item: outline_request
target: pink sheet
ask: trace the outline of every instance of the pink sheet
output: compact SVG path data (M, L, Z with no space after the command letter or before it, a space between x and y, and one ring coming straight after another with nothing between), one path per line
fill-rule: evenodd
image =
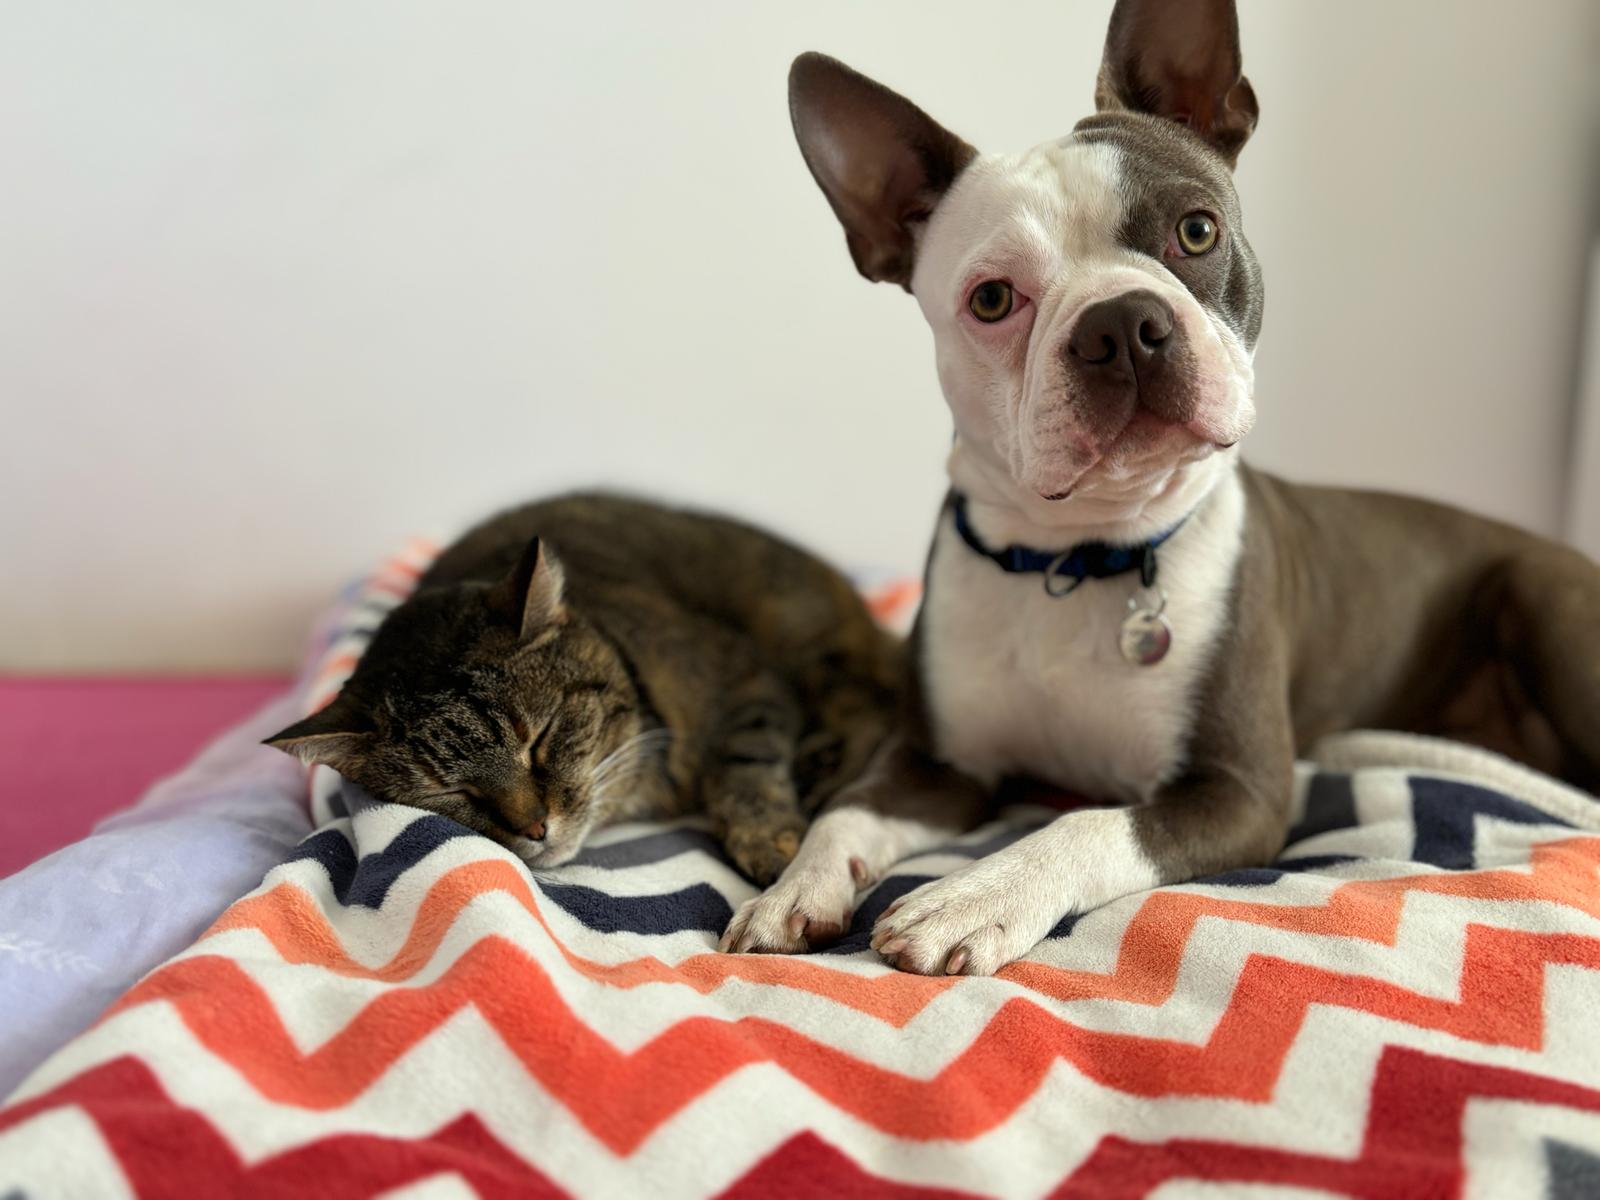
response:
M184 765L202 744L289 686L288 677L177 678L0 677L0 877L11 874L36 859L87 834L99 819L134 802L150 783Z

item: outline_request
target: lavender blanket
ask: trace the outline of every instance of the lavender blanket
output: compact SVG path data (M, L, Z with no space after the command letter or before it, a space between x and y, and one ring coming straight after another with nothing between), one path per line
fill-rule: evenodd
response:
M303 767L258 742L304 712L300 695L287 694L215 741L186 769L156 785L136 806L104 821L93 834L0 881L0 1071L0 1095L6 1094L45 1057L82 1030L145 973L195 940L232 901L255 886L311 829Z
M135 806L103 821L91 835L0 881L0 1097L8 1095L37 1064L87 1027L140 978L196 940L232 902L255 887L318 823L330 818L325 804L312 806L305 770L298 762L259 743L331 696L374 628L411 587L437 548L432 540L417 536L341 596L314 628L301 681L289 692L211 743L188 767L154 786ZM337 777L324 769L319 791L325 796L337 786Z

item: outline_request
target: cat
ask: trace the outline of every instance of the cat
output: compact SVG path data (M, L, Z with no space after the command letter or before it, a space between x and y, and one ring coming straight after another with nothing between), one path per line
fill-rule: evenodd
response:
M796 547L740 522L607 494L577 494L528 504L485 521L447 548L422 577L414 594L387 616L340 694L326 707L266 741L306 762L326 764L379 799L439 812L510 849L531 866L555 866L572 859L594 827L621 819L704 811L736 866L759 885L772 882L794 854L811 813L862 769L895 719L903 667L900 643L876 625L855 590L840 573Z

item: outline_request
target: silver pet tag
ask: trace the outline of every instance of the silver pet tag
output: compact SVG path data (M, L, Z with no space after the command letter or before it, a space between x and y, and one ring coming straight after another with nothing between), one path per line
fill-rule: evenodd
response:
M1171 626L1163 614L1168 601L1164 592L1159 592L1159 606L1153 609L1141 607L1137 597L1129 597L1130 614L1123 621L1120 632L1119 645L1124 659L1133 665L1148 666L1161 662L1170 650L1173 635Z

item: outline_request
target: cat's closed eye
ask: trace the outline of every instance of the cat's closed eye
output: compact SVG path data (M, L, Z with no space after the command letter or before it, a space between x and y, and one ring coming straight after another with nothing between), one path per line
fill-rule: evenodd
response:
M556 724L556 719L553 714L546 722L530 744L530 755L533 764L539 767L545 767L551 748L551 742L550 735Z

